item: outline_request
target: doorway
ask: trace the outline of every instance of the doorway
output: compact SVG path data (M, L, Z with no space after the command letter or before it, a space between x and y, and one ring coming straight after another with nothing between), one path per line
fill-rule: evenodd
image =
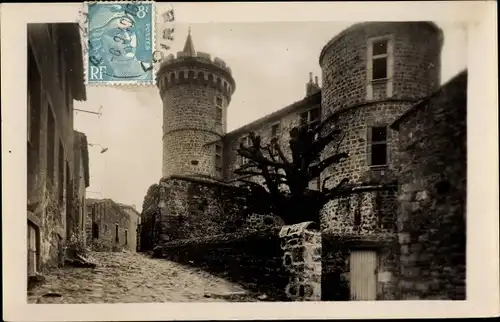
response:
M350 292L351 300L356 301L372 301L376 300L377 290L377 281L376 277L377 271L377 254L375 250L351 250L350 257Z

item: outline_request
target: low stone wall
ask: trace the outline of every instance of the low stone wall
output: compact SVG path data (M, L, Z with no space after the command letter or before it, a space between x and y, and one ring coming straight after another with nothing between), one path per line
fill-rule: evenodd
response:
M141 219L141 230L140 235L141 251L150 251L155 247L172 241L235 233L241 231L272 226L278 226L284 224L280 217L264 214L255 214L252 206L252 202L247 200L247 196L241 188L205 178L175 176L168 178L162 179L159 184L152 185L149 189L144 201Z
M321 234L317 231L311 229L312 221L295 225L254 230L250 230L229 234L175 241L164 244L155 248L154 256L172 260L198 267L239 284L251 291L266 294L270 300L287 301L321 301Z
M270 300L286 301L287 297L285 291L290 279L290 275L283 265L283 252L279 235L280 227L276 227L259 231L250 231L174 241L155 248L154 257L160 257L201 268L213 274L239 284L250 291L266 294Z

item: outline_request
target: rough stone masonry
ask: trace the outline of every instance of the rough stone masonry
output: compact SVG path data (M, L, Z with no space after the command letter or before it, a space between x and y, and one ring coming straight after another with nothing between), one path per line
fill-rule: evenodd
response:
M276 135L280 142L288 142L288 128L325 121L342 129L345 135L341 142L334 142L324 150L323 159L339 144L341 150L351 156L343 162L326 170L320 178L333 177L327 183L328 188L345 178L354 183L383 184L398 183L398 190L357 194L328 203L321 213L323 299L327 298L325 286L331 283L323 278L342 266L341 279L348 285L345 299L385 300L403 298L461 298L465 278L461 273L461 238L465 238L465 222L435 221L420 227L433 234L435 242L449 238L439 232L445 227L455 232L457 267L439 262L439 269L410 271L410 266L423 265L416 256L405 253L408 247L411 252L419 247L408 245L417 241L399 234L406 215L402 209L410 182L440 181L439 190L443 196L440 203L431 203L426 210L432 218L447 209L464 217L465 210L448 195L457 189L465 193L465 172L458 171L452 186L450 179L428 179L429 174L443 166L465 168L464 157L439 158L450 142L452 130L445 131L445 122L459 120L458 124L465 124L465 114L447 112L466 90L463 86L443 96L435 94L440 92L441 49L443 44L443 33L433 22L370 22L354 24L331 39L318 54L323 77L322 87L309 81L305 98L232 132L226 133L228 107L235 89L235 82L230 68L226 63L205 53L195 51L191 34L187 38L184 50L168 58L158 73L157 84L163 101L164 121L163 178L160 182L167 194L152 207L161 210L161 216L149 216L142 227L164 227L145 244L153 246L196 235L216 233L229 222L237 221L238 210L222 211L213 198L215 191L237 179L232 171L245 161L236 155L235 147L245 141L246 133L253 131L267 142ZM421 142L412 144L391 124L403 114L416 108L420 102L435 95L441 99L430 99L436 107L408 124L417 129L428 128L433 130L421 136ZM419 283L404 281L415 272L428 273L441 282L432 285L460 286L458 291L437 293ZM413 148L421 152L420 163L409 157ZM428 192L419 192L418 199L427 200ZM465 129L459 128L464 134L454 138L465 142ZM440 268L451 278L445 284ZM192 208L194 198L202 206ZM416 168L401 172L403 166ZM207 184L200 184L199 179L207 180ZM369 287L360 284L369 280ZM436 149L439 141L443 150ZM430 119L436 119L432 128ZM145 196L149 200L157 200L150 196Z

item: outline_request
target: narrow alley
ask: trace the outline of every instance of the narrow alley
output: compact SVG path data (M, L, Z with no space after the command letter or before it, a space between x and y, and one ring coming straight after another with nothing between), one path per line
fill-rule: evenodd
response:
M28 292L28 303L59 303L72 304L95 303L146 303L156 302L221 301L225 302L236 301L259 301L255 297L237 285L198 269L184 266L170 261L150 258L143 254L128 252L91 252L90 257L98 265L94 268L84 268L66 267L54 270L45 276L45 280Z

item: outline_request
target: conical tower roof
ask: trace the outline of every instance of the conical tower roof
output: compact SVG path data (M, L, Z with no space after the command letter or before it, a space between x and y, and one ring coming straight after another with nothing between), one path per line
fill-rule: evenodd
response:
M196 56L196 52L194 46L191 35L191 28L189 28L188 34L184 47L183 52L184 52L186 56L194 57Z

